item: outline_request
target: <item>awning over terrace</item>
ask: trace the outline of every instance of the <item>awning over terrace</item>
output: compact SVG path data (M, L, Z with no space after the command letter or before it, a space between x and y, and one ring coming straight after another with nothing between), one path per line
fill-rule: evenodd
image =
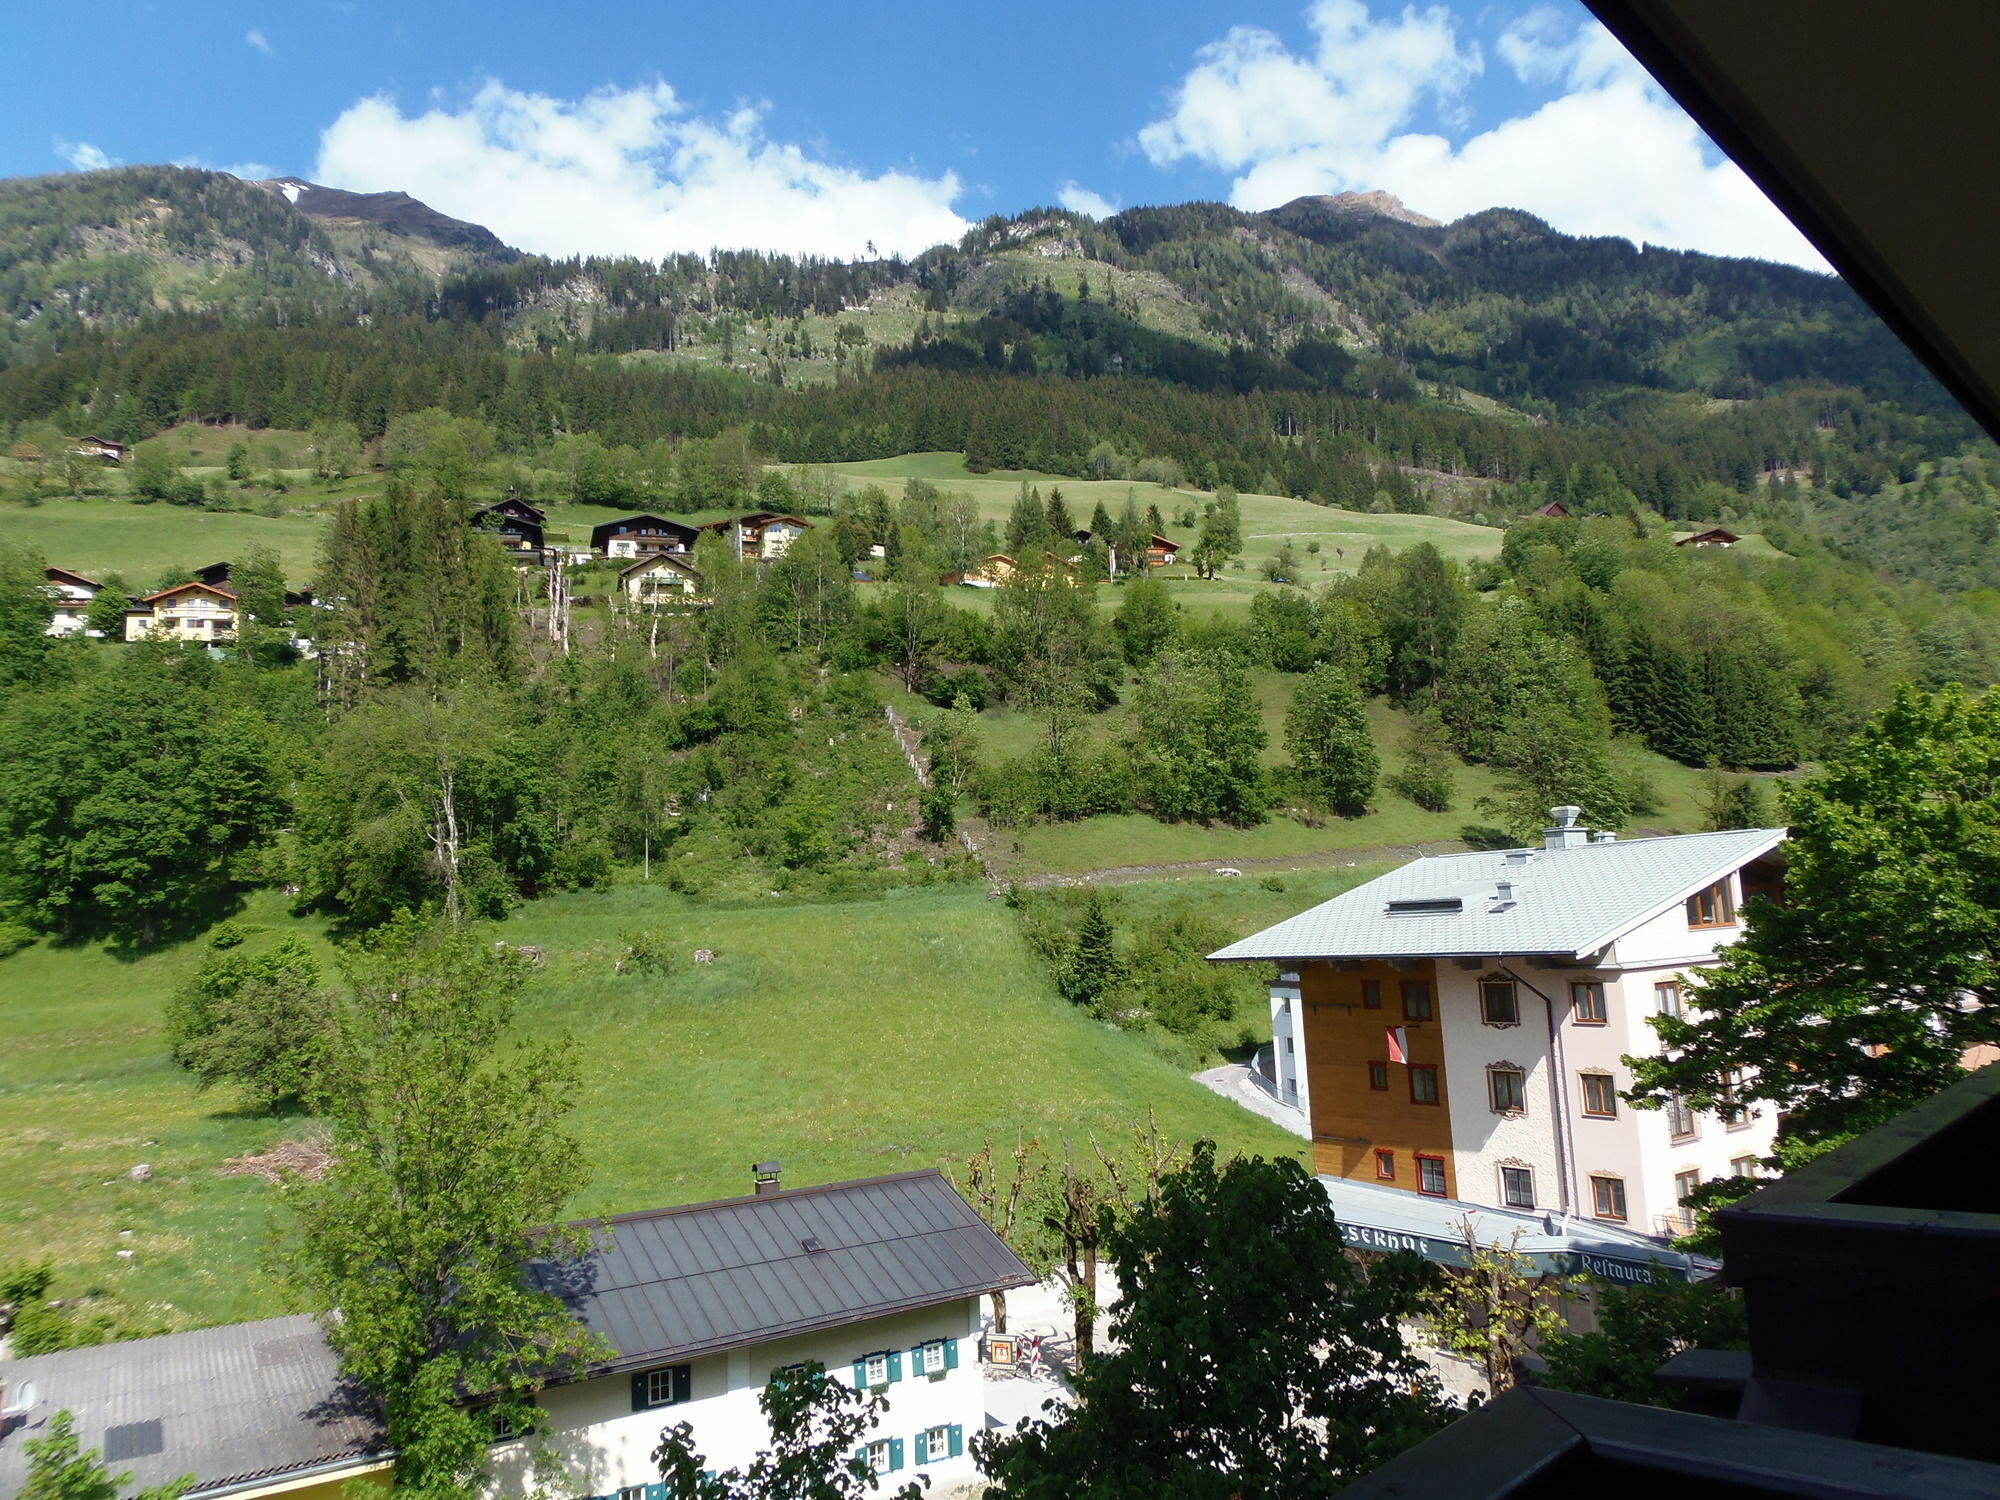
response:
M1330 1199L1349 1248L1374 1251L1409 1250L1440 1265L1465 1266L1467 1258L1463 1226L1469 1222L1479 1243L1513 1248L1544 1274L1567 1277L1593 1275L1627 1284L1649 1284L1665 1277L1681 1280L1701 1279L1715 1269L1714 1263L1670 1249L1666 1242L1614 1226L1565 1218L1557 1214L1502 1209L1321 1175L1319 1181Z

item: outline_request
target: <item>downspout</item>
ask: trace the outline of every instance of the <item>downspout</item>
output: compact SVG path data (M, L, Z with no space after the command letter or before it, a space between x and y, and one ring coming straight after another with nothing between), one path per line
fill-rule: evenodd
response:
M1552 998L1507 966L1496 965L1498 971L1538 996L1544 1003L1549 1032L1550 1078L1549 1090L1558 1167L1561 1212L1566 1217L1573 1217L1572 1156L1568 1142L1568 1125L1562 1090L1566 1070L1560 1029Z

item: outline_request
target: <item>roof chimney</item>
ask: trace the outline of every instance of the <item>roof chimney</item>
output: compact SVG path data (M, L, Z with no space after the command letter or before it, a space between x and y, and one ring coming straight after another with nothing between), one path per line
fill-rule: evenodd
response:
M1600 829L1592 833L1591 842L1597 844L1608 844L1616 842L1617 836L1614 830Z
M1545 830L1545 849L1558 850L1579 847L1588 842L1589 832L1578 824L1582 809L1575 806L1559 806L1552 809L1553 825Z
M781 1190L780 1172L780 1162L773 1160L753 1164L754 1196L768 1196L778 1194Z
M1496 883L1496 901L1499 906L1510 906L1514 900L1514 886L1510 880L1501 880Z

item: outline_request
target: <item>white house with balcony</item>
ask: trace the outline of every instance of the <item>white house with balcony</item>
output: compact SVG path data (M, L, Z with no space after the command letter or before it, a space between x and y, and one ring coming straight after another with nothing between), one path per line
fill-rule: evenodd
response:
M1688 1005L1688 981L1738 937L1745 900L1782 895L1784 831L1768 829L1623 840L1579 827L1577 809L1560 807L1541 847L1423 858L1210 955L1214 961L1276 961L1270 1087L1310 1131L1318 1173L1359 1222L1388 1213L1403 1232L1420 1220L1442 1230L1477 1208L1498 1226L1514 1215L1550 1234L1584 1225L1605 1244L1629 1243L1638 1254L1685 1229L1684 1197L1701 1181L1750 1173L1770 1150L1777 1122L1767 1105L1705 1114L1681 1106L1637 1111L1620 1096L1633 1082L1622 1058L1659 1050L1650 1017Z

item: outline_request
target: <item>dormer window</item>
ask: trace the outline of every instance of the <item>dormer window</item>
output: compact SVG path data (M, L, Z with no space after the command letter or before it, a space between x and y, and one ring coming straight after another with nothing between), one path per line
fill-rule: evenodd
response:
M1731 882L1725 879L1689 897L1686 903L1687 922L1690 928L1716 928L1736 925L1736 919Z

